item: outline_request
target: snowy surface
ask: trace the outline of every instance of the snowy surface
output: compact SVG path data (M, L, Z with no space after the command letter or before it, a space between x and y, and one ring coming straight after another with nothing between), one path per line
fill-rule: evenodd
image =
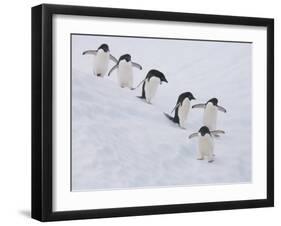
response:
M153 187L160 187L244 183L251 182L251 61L252 55L251 44L244 43L151 39L73 35L72 40L72 191L123 189ZM135 97L141 94L141 87L136 90L123 89L118 86L116 72L112 73L111 77L98 78L93 76L92 56L82 56L82 51L89 49L96 49L101 43L108 43L112 53L116 58L125 53L131 53L133 61L140 63L143 67L142 71L134 69L135 86L142 80L150 69L154 68L163 72L169 82L161 85L150 105ZM215 161L211 163L197 160L197 139L188 140L187 136L196 131L202 126L203 109L191 109L189 116L186 130L182 129L165 118L163 112L170 112L173 108L180 93L191 91L197 99L192 104L202 103L213 97L217 97L220 105L227 109L227 113L218 112L218 128L226 131L225 135L215 140ZM114 65L111 61L110 67Z

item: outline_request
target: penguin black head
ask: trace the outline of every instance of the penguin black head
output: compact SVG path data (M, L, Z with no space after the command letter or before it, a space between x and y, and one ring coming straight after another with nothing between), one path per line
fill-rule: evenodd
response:
M151 69L148 73L146 77L146 78L150 79L152 77L158 77L160 80L160 84L163 82L169 83L168 82L163 73L155 69Z
M191 92L186 92L182 94L184 98L188 98L190 100L195 100L196 99Z
M217 98L213 98L207 101L209 102L206 103L211 103L215 106L217 106L218 102L218 99Z
M165 77L163 73L160 77L160 81L163 82L164 82L168 83L167 79Z
M211 134L209 128L207 126L203 126L199 129L199 134L200 132L201 136L205 136L207 134Z
M125 54L121 56L120 55L119 62L122 60L126 60L126 62L130 62L131 60L131 55L129 54Z
M98 49L98 50L101 49L105 52L108 52L109 50L109 48L107 44L102 44Z

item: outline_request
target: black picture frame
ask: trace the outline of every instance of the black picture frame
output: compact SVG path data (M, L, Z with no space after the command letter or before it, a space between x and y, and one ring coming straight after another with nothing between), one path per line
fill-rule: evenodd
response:
M274 20L267 18L260 18L214 15L154 11L124 9L58 5L43 4L32 8L32 218L42 221L51 221L81 219L115 217L189 212L236 209L265 207L269 207L274 206ZM65 211L61 212L53 212L52 207L53 198L52 191L52 136L53 122L52 113L53 109L52 78L52 19L54 14L92 16L100 17L121 18L187 22L234 25L258 26L267 28L267 199L216 202L187 204L172 204L168 205L135 207L102 209Z

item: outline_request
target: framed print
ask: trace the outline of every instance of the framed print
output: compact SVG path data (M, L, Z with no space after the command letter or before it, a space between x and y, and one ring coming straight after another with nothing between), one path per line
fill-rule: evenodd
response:
M152 11L43 4L32 8L32 217L41 221L47 221L160 214L245 208L270 207L274 204L274 19Z

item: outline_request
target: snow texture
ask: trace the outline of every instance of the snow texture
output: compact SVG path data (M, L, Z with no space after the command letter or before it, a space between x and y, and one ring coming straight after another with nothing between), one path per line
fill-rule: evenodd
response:
M251 43L244 43L138 38L100 36L86 35L72 35L72 191L105 190L181 186L244 183L251 183L251 158L251 80L252 52ZM98 48L103 42L108 44L112 55L118 58L121 54L130 53L133 61L143 65L143 70L134 69L134 87L142 80L150 69L157 69L164 73L169 83L162 83L150 105L135 96L141 95L141 87L133 91L118 86L116 71L109 77L100 78L93 76L93 62L94 56L81 54L85 50ZM170 113L175 104L180 93L188 91L192 92L196 99L192 104L204 103L211 98L217 97L220 105L227 109L227 113L218 112L218 121L217 128L225 130L226 134L215 140L215 159L213 163L197 160L197 139L187 139L190 134L198 131L202 125L203 115L203 109L191 109L187 121L187 128L184 130L164 117L163 112ZM111 62L108 71L115 63Z

